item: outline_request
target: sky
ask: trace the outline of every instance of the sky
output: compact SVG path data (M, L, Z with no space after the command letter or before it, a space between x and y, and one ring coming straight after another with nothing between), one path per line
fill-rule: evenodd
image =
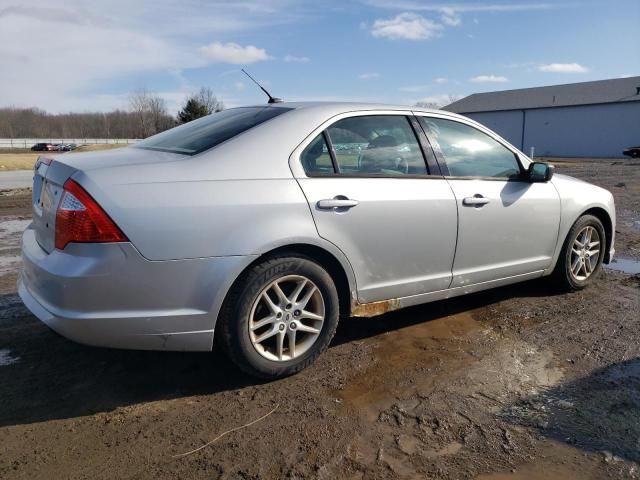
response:
M52 112L126 110L131 92L143 88L164 97L171 113L176 113L187 96L205 85L229 107L265 102L265 95L239 71L244 67L274 95L290 101L311 100L380 102L411 105L420 101L447 104L449 98L481 92L640 75L640 0L566 1L507 0L442 2L418 0L293 1L289 0L0 0L0 106L36 107Z

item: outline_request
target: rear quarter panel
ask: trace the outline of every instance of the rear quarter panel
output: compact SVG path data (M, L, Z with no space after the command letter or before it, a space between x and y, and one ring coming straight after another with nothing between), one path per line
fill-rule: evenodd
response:
M143 182L127 181L126 171L109 181L97 172L90 176L80 171L75 178L88 188L142 255L149 260L162 260L259 254L279 246L286 237L293 242L318 236L305 199L296 181L292 178L254 179L176 179L171 181L148 178Z

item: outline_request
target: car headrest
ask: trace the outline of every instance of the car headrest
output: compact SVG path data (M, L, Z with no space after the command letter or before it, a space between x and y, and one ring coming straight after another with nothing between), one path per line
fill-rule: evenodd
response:
M368 144L367 149L379 148L384 147L393 147L398 145L397 141L393 136L389 135L382 135L374 139Z

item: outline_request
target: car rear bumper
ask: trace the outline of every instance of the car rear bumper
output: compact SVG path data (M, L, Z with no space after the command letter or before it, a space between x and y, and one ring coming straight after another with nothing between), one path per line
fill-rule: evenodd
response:
M254 259L250 256L220 257L180 260L148 261L129 243L91 244L71 244L63 251L55 250L48 254L37 243L34 230L28 228L23 235L22 246L23 268L18 283L18 293L29 310L53 330L67 338L80 343L104 347L153 350L211 351L215 321L226 292L239 273Z

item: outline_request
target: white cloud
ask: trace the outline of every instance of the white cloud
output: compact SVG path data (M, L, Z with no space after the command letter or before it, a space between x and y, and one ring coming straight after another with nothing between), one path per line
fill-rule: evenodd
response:
M198 48L212 40L231 38L233 34L296 21L299 15L290 6L293 0L243 0L239 2L203 2L196 9L176 6L175 0L154 0L153 9L142 3L123 0L1 0L0 5L0 93L0 106L14 105L18 107L35 106L54 112L69 111L96 111L127 107L127 92L142 86L153 92L157 78L171 77L176 85L168 87L172 99L182 97L198 86L183 84L184 73L190 69L206 67L208 60Z
M376 72L367 72L369 73L365 73L358 75L358 78L362 80L367 80L377 78L381 77L380 76L380 74Z
M284 61L287 62L302 63L306 63L310 61L309 57L303 56L286 55L284 58Z
M404 12L390 19L381 19L375 20L371 29L371 34L375 37L392 39L423 40L429 39L439 35L443 28L442 25L436 23L417 14Z
M442 9L441 21L444 25L451 26L457 26L461 24L462 20L458 12L454 8L446 7Z
M554 63L550 64L544 64L538 66L538 70L542 72L561 73L585 73L589 71L589 69L577 63Z
M565 7L568 4L560 3L518 3L514 2L508 3L485 3L481 2L475 3L445 3L423 2L407 0L365 0L365 2L373 7L411 12L430 12L439 13L442 25L449 26L458 26L462 23L462 19L461 15L470 12L474 13L493 12L515 12L538 11L554 9ZM478 25L479 20L474 17L473 22Z
M235 89L241 91L245 89L245 85L243 82L239 81L238 81L234 83L234 85Z
M87 93L94 85L112 78L142 72L176 69L203 64L196 52L182 51L170 42L145 32L124 28L120 25L85 17L69 10L59 9L58 13L72 18L62 26L53 14L37 16L43 12L33 9L34 17L4 8L0 13L0 56L3 60L0 88L3 105L32 106L60 111L80 108L85 111L99 109L112 101L114 106L122 106L115 93ZM87 98L83 106L81 98Z
M444 84L448 82L448 79L444 77L439 77L434 80L434 82L437 84Z
M384 0L369 0L367 3L375 7L400 10L415 11L430 11L444 13L447 11L458 13L473 12L508 12L538 10L545 10L563 7L563 3L473 3L463 4L459 3L455 4L421 3L412 1Z
M481 75L471 78L470 81L474 83L504 83L509 81L507 77L494 75L492 74L490 75Z
M214 42L206 46L201 47L200 52L204 55L206 59L213 63L225 63L243 65L271 59L271 58L264 49L258 48L252 45L243 46L232 42L228 43Z

